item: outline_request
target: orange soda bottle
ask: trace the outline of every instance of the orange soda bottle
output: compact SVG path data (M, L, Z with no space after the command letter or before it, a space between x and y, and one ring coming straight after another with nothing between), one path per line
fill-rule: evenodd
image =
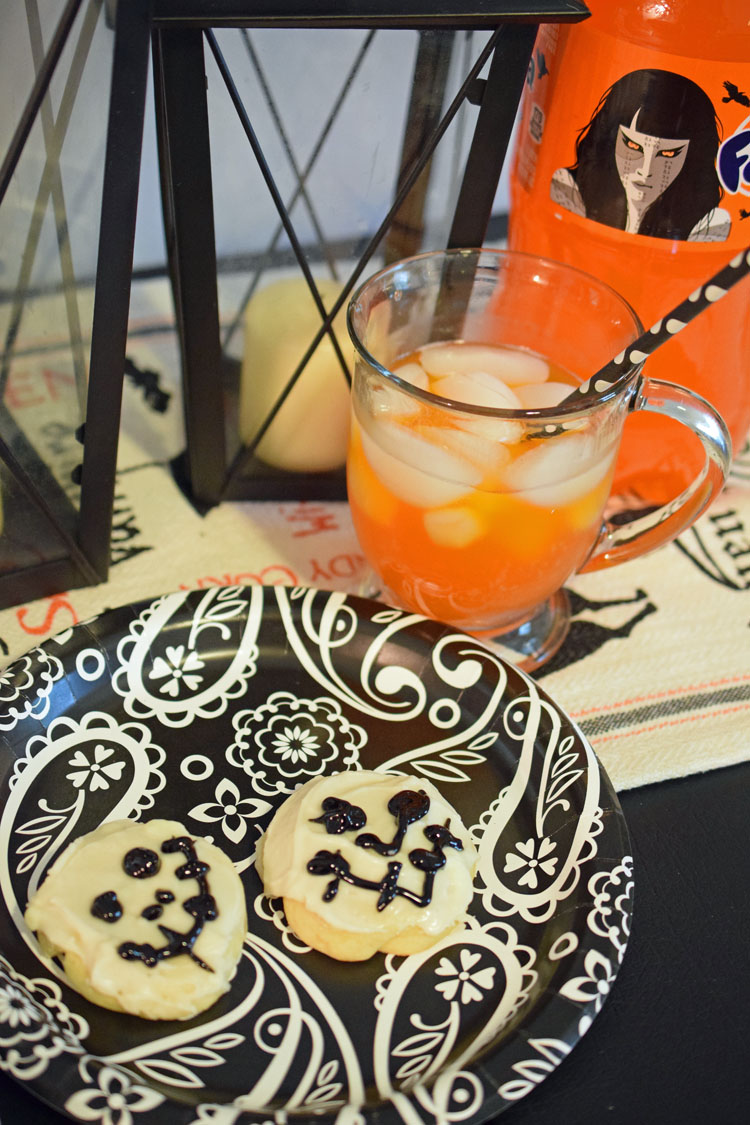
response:
M572 264L604 280L628 300L647 329L750 243L750 3L746 0L627 0L586 0L592 17L576 25L541 25L527 77L511 171L509 246ZM708 399L724 417L737 453L750 430L750 286L744 281L660 348L646 363L647 375L685 385ZM626 424L613 490L621 507L635 509L669 501L693 478L701 455L683 426L639 411Z

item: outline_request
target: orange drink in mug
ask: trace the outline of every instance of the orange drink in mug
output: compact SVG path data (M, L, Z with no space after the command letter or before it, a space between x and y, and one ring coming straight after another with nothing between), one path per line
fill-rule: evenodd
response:
M573 267L511 251L457 250L426 253L390 266L366 281L352 298L347 315L355 350L351 436L347 467L348 495L356 533L383 597L389 602L500 642L509 655L527 670L541 665L563 641L569 620L563 585L575 572L616 564L667 542L692 523L722 486L729 460L728 435L720 418L703 399L673 384L650 382L634 365L610 391L566 401L571 392L640 335L643 329L631 307L607 285ZM704 445L704 465L689 487L669 504L620 528L604 520L624 421L637 408L667 415L691 427Z

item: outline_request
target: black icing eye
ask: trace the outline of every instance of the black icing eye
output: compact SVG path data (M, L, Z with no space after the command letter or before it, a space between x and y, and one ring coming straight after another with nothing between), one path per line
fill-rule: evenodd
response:
M205 877L210 869L210 865L200 860L196 856L188 860L183 864L177 867L175 871L175 876L180 880L196 879L199 880Z
M432 845L440 849L444 849L450 847L460 851L463 851L463 844L460 839L451 833L446 822L446 825L439 825L435 824L426 826L423 830L423 834Z
M161 917L164 908L158 903L154 903L144 908L141 912L141 916L148 921L154 921Z
M165 904L173 902L175 898L174 894L168 890L157 890L155 897L158 903Z
M127 875L137 879L149 878L157 874L160 869L161 862L157 853L147 848L136 847L128 851L123 860L123 869Z
M352 804L345 799L332 796L324 799L322 803L323 812L321 816L312 820L313 823L323 823L328 834L342 834L347 831L361 829L366 823L366 815L360 807Z
M215 920L218 916L218 910L213 896L209 894L199 894L188 899L182 904L184 910L193 917L200 918L205 921Z
M405 790L395 794L388 802L388 810L394 817L408 825L412 824L422 818L428 813L430 806L429 797L422 791Z
M97 896L94 901L91 908L91 914L95 917L101 920L109 923L113 923L117 921L122 917L123 909L114 891L107 891Z

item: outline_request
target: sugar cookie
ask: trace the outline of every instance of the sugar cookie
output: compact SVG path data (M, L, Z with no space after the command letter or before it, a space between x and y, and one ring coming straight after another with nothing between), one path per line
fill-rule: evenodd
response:
M365 960L378 951L404 955L424 950L462 925L464 913L471 899L477 853L458 814L433 785L424 779L365 771L349 771L313 779L294 792L278 810L259 846L256 862L268 897L282 897L287 921L300 940L332 957L344 961Z
M201 837L192 837L178 821L156 819L142 823L122 820L107 823L72 842L58 858L28 904L24 918L46 954L59 958L70 985L95 1004L150 1019L188 1019L212 1005L227 989L235 973L247 927L244 888L227 855Z

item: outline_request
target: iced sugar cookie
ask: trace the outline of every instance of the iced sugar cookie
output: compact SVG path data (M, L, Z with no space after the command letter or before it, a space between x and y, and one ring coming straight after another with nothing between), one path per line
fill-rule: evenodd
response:
M235 973L247 927L244 888L229 858L218 848L199 837L192 837L178 821L156 819L142 823L124 820L107 823L71 843L53 865L26 908L25 919L46 954L59 957L70 986L100 1006L150 1019L187 1019L206 1009L226 991Z
M294 792L278 810L261 842L256 861L268 897L282 897L288 923L302 941L338 960L363 961L378 951L404 955L424 950L462 925L463 914L471 900L477 853L458 814L431 783L419 778L387 775L372 771L350 771L313 779Z

